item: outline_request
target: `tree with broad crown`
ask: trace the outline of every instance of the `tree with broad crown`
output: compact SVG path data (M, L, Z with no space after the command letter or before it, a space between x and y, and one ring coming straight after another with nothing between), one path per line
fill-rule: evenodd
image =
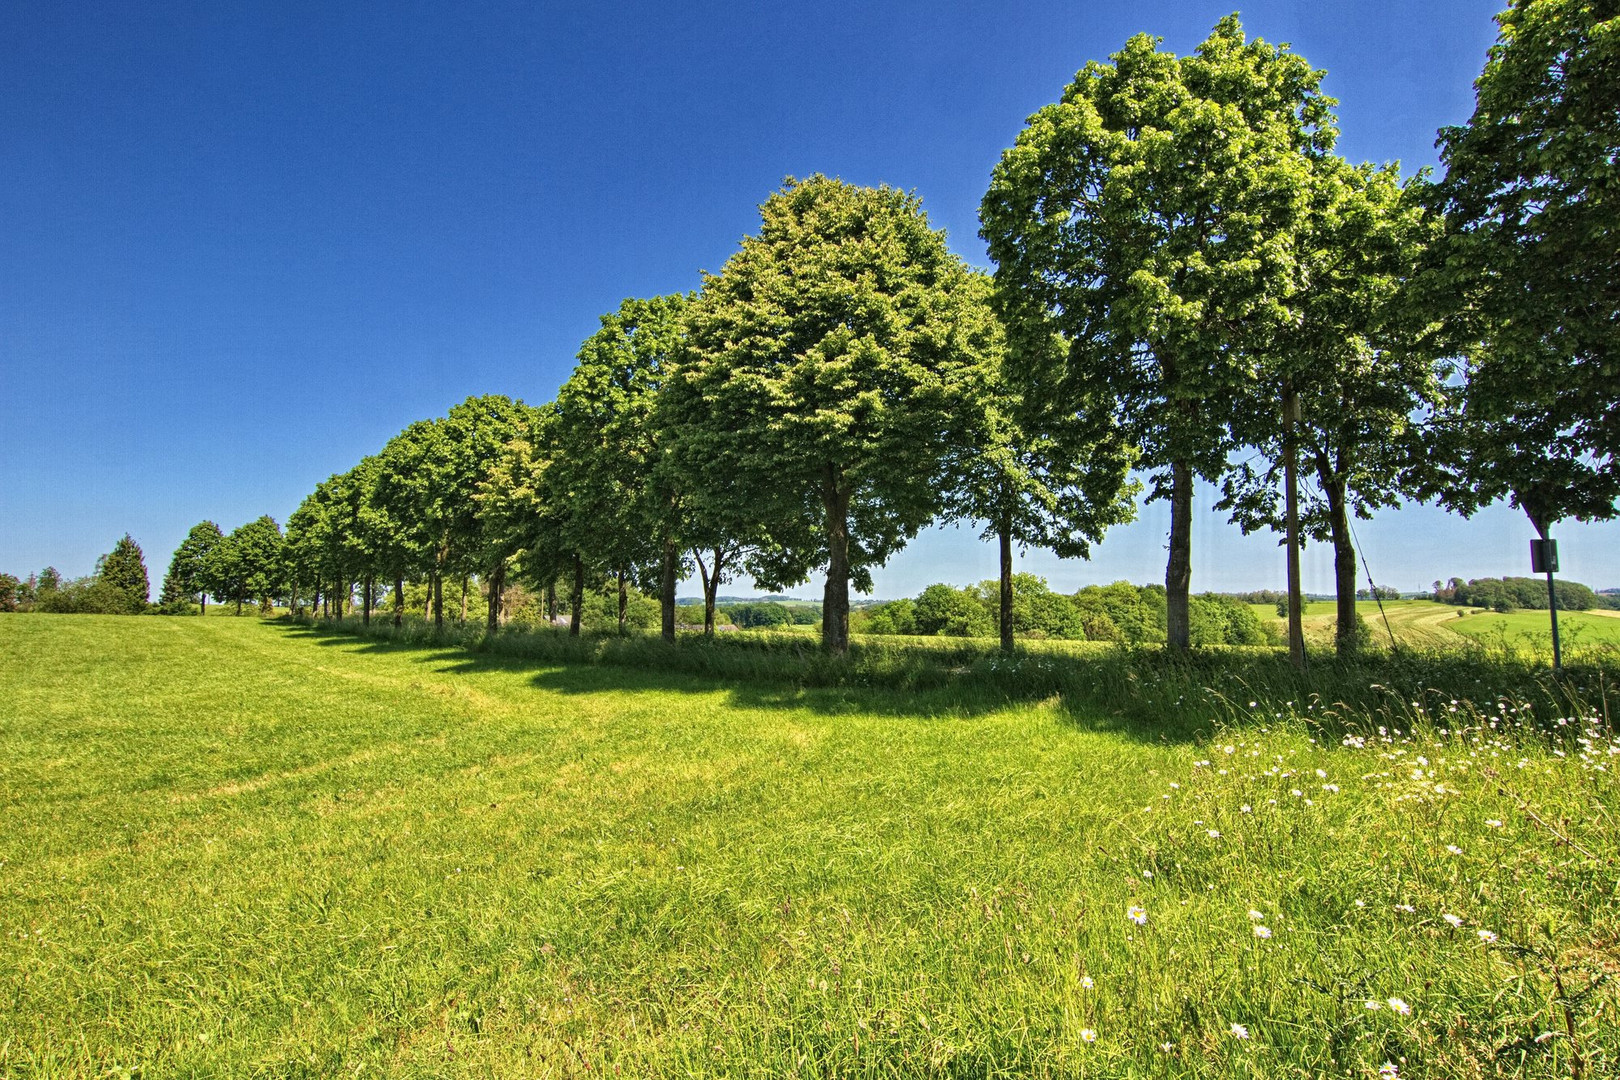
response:
M1218 480L1235 445L1232 418L1253 405L1261 358L1276 332L1294 318L1287 301L1300 284L1294 233L1304 213L1312 162L1330 151L1335 137L1331 100L1319 92L1320 73L1288 49L1246 39L1236 16L1228 16L1193 55L1180 58L1157 49L1157 39L1138 34L1107 64L1089 62L1057 102L1038 111L997 166L981 209L982 234L996 263L997 296L1023 383L1037 386L1054 410L1083 418L1101 409L1139 451L1155 497L1171 501L1170 549L1166 575L1170 647L1190 644L1190 525L1195 478ZM1064 341L1059 351L1045 344L1054 333Z
M1091 543L1099 541L1108 527L1133 520L1139 484L1126 482L1133 458L1111 417L1095 409L1075 413L1052 410L1036 385L1026 395L1017 378L1020 373L1050 370L1052 363L1021 365L1008 362L1005 337L990 306L991 284L986 276L975 271L971 276L989 326L986 339L990 344L981 375L985 385L973 396L982 406L978 441L953 468L951 517L986 522L981 538L998 540L1000 570L996 602L1002 650L1012 652L1016 627L1013 545L1045 547L1062 558L1089 559ZM1049 335L1044 342L1028 343L1060 351L1061 341Z
M1419 418L1437 407L1442 373L1419 346L1420 327L1413 326L1403 292L1436 232L1437 222L1399 182L1398 167L1351 166L1335 155L1316 162L1308 217L1298 236L1305 283L1289 302L1298 317L1280 333L1265 366L1262 385L1274 394L1291 385L1299 403L1295 440L1316 482L1300 509L1301 534L1312 540L1331 542L1334 553L1337 616L1336 646L1340 656L1352 653L1366 642L1356 607L1357 561L1349 516L1368 519L1377 508L1398 506L1403 495L1419 494L1431 484ZM1284 453L1281 406L1275 396L1267 407L1256 407L1238 420L1239 439L1259 450L1262 463L1242 462L1225 478L1219 509L1228 509L1246 534L1261 528L1284 531L1280 472Z
M1524 511L1544 539L1559 519L1600 520L1615 517L1620 478L1620 186L1615 157L1620 144L1620 4L1612 0L1516 0L1497 18L1501 33L1476 84L1476 108L1467 125L1442 129L1438 143L1446 173L1433 190L1433 201L1446 215L1446 232L1425 279L1427 300L1445 319L1441 348L1464 355L1466 383L1444 413L1435 446L1451 465L1451 477L1437 488L1442 500L1465 516L1504 496Z
M223 537L219 526L211 521L203 521L192 527L174 554L164 580L160 599L164 604L195 598L199 604L201 614L206 614L207 591L204 585L207 561L211 552Z
M750 564L755 580L768 589L801 584L819 565L827 568L821 640L835 654L848 651L849 585L869 591L872 567L881 565L943 509L942 473L949 454L972 441L963 425L975 411L968 401L985 345L983 319L975 319L967 269L929 226L916 197L886 187L861 188L819 175L788 182L761 206L761 231L745 240L718 275L706 275L701 293L689 312L683 362L675 377L695 404L681 438L689 455L704 456L721 488L709 494L752 513L765 542Z
M126 533L115 545L112 551L98 558L94 575L97 582L127 597L129 613L136 613L145 609L149 601L150 584L143 554L138 544Z
M282 532L272 517L265 515L239 527L223 538L210 554L206 575L210 584L209 592L220 600L234 602L237 616L241 614L243 602L252 599L258 600L262 612L269 612L274 597L285 587L287 576Z
M679 487L654 481L662 455L661 430L653 421L658 396L674 365L681 338L681 316L691 296L672 295L648 299L625 299L616 312L601 317L601 328L581 346L573 373L557 393L555 481L567 488L575 545L601 567L616 574L620 585L619 623L622 633L626 616L626 582L641 568L657 563L663 637L674 641L675 587L681 571L682 494Z

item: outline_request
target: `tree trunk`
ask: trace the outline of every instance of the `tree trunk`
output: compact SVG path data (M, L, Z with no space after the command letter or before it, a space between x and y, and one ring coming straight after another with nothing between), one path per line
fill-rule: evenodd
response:
M464 575L461 580L461 589L459 623L460 625L465 626L467 613L467 608L469 588L469 577Z
M849 611L848 514L849 495L842 485L842 478L834 467L829 466L823 492L826 520L829 560L824 596L822 636L823 648L836 655L847 655L849 645L848 636Z
M1298 452L1297 443L1298 399L1289 378L1283 379L1282 400L1284 427L1283 448L1285 480L1285 528L1287 583L1288 636L1291 661L1296 668L1304 669L1306 662L1303 634L1298 503Z
M676 639L676 599L678 552L673 540L665 539L660 587L661 597L661 633L664 641L674 643Z
M1361 646L1361 619L1356 607L1357 560L1350 529L1345 485L1319 464L1318 477L1327 500L1331 537L1334 553L1336 615L1335 645L1337 656L1347 658Z
M618 605L617 614L619 635L623 636L626 632L627 598L627 585L625 568L621 567L618 572Z
M206 616L207 592L199 593L200 610L200 614Z
M362 603L363 609L362 621L365 626L370 626L372 606L372 595L376 576L368 573L363 579L363 594Z
M1165 585L1167 596L1167 648L1174 650L1186 650L1190 645L1190 534L1194 478L1190 465L1181 461L1172 462L1171 524Z
M443 630L444 616L442 588L443 582L442 575L437 570L433 573L431 582L433 617L436 630Z
M1012 608L1013 604L1011 515L1004 512L998 525L1000 577L999 601L1000 623L1000 645L1004 653L1011 654L1014 650L1014 641Z
M704 594L704 633L706 637L712 638L715 632L715 617L717 590L721 577L724 554L723 549L717 548L713 551L713 567L705 568L701 553L694 549L694 558L697 563Z
M488 580L488 611L487 632L493 636L499 629L504 586L505 561L501 560L493 569Z
M395 585L394 623L395 629L402 628L405 603L403 588L404 584L402 575L396 576Z
M424 607L424 624L431 621L432 615L433 590L432 583L432 575L430 574L427 584L426 597Z
M556 583L554 579L546 584L545 595L545 600L548 624L555 625L557 616L557 600Z
M243 600L239 595L235 602L235 616L239 617L242 612L242 606Z
M571 603L570 635L577 637L580 633L581 629L584 592L585 570L582 558L576 553L573 558L574 576L570 599Z

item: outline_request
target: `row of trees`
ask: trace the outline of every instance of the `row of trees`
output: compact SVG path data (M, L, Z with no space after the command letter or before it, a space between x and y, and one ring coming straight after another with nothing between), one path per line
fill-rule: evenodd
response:
M136 614L148 610L149 580L142 550L129 534L125 534L110 551L98 557L93 574L83 578L66 579L52 566L24 579L0 572L0 612L33 611L53 613L114 614Z
M1546 610L1550 604L1545 582L1523 577L1471 579L1467 581L1454 577L1447 583L1435 582L1434 601L1462 606L1487 608L1501 613L1520 609ZM1596 594L1586 585L1574 581L1560 580L1556 582L1556 603L1560 609L1585 611L1590 609L1620 607L1620 600Z
M367 619L377 583L392 583L398 620L408 579L427 582L434 619L443 622L443 582L479 578L495 626L508 579L569 591L575 633L587 585L607 580L625 600L637 585L661 597L662 633L675 636L675 581L695 568L712 630L715 588L741 569L767 589L788 589L823 569L822 640L834 652L848 648L850 587L869 590L872 572L932 521L976 521L1000 544L999 631L1008 648L1014 635L1013 544L1084 558L1109 527L1132 518L1140 473L1171 509L1164 637L1173 648L1192 643L1191 510L1196 483L1214 483L1239 526L1279 532L1334 545L1340 648L1358 644L1352 519L1407 498L1436 498L1465 515L1502 496L1523 507L1542 536L1561 518L1612 518L1620 492L1614 400L1620 246L1609 186L1620 128L1611 75L1620 61L1612 5L1520 0L1504 15L1469 125L1440 133L1446 177L1402 179L1396 166L1353 165L1336 155L1334 105L1304 57L1246 36L1231 16L1191 56L1175 57L1145 34L1079 73L1060 101L1037 112L997 166L980 214L995 277L976 272L950 253L912 195L819 177L789 181L761 206L761 227L697 293L625 301L586 343L555 401L536 408L498 396L471 398L441 418L412 424L373 456L317 487L287 523L287 575L340 604L359 581Z

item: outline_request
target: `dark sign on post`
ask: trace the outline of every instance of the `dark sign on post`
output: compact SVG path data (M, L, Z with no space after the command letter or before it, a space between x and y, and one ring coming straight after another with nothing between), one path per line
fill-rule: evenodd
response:
M1537 574L1550 573L1555 573L1559 571L1556 539L1535 539L1531 541L1532 572Z

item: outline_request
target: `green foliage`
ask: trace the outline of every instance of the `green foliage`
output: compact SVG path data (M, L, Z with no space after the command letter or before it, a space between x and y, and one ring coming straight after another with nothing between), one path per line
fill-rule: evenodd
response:
M206 586L208 561L214 549L222 540L222 533L218 525L211 521L203 521L192 527L173 555L163 583L160 598L164 613L189 614L192 600L201 601L208 591Z
M728 604L716 611L727 621L744 629L780 627L791 625L796 621L790 609L781 603L767 602ZM697 622L702 622L701 610Z
M889 188L861 188L819 176L790 181L761 207L762 224L718 274L709 277L687 316L686 352L666 411L674 455L700 473L711 498L751 515L764 542L748 565L755 579L770 589L803 582L816 567L828 567L823 644L837 652L847 645L848 585L869 592L872 568L881 565L944 508L939 476L950 454L970 445L977 372L990 330L973 301L967 269L928 225L917 199Z
M1620 145L1620 109L1615 108L1615 88L1620 67L1620 10L1611 2L1580 0L1516 0L1497 18L1502 31L1476 84L1476 108L1466 126L1443 128L1439 142L1446 171L1432 198L1446 214L1447 234L1434 259L1424 299L1447 320L1441 346L1467 355L1466 384L1448 411L1437 445L1455 466L1449 481L1438 489L1447 504L1465 514L1504 496L1525 511L1543 537L1559 519L1600 520L1614 517L1620 493L1620 413L1615 408L1615 368L1620 346L1620 203L1614 198L1615 148Z
M863 632L876 635L912 635L918 633L915 620L914 602L907 597L868 608L865 622L860 628Z
M150 585L143 554L138 544L126 533L115 545L112 551L99 557L96 565L95 576L97 584L109 593L109 599L104 602L108 607L121 607L121 613L134 614L144 612L149 602ZM114 594L126 597L121 606L110 598Z
M1254 409L1255 383L1275 336L1298 318L1289 301L1303 280L1296 235L1308 215L1313 161L1329 153L1335 136L1330 100L1319 92L1320 73L1289 50L1246 39L1232 15L1188 58L1157 51L1157 39L1138 34L1107 64L1088 62L1058 102L1037 112L998 165L981 208L982 231L996 265L996 296L1007 323L1017 381L1053 412L1085 425L1111 424L1140 451L1140 464L1153 478L1152 497L1172 500L1172 525L1167 584L1174 591L1172 644L1184 645L1190 560L1190 510L1194 475L1217 481L1227 470L1238 418Z
M1074 601L1080 613L1087 640L1119 641L1132 644L1159 642L1165 641L1166 602L1164 590L1157 586L1136 586L1123 580L1107 586L1085 586L1075 594Z
M1465 583L1454 578L1452 587L1435 592L1434 600L1461 606L1487 608L1504 612L1519 609L1544 610L1548 608L1547 586L1544 579L1520 577L1471 579ZM1559 609L1585 611L1600 606L1596 595L1590 587L1577 582L1555 579L1555 591Z
M22 601L24 589L23 582L15 576L8 573L0 573L0 612L14 612L18 610Z
M1019 637L1079 640L1085 637L1081 613L1071 598L1053 592L1044 578L1028 573L1012 574L1013 599L1011 612L1014 634ZM977 591L981 602L994 621L999 613L999 581L984 581L979 584Z
M956 637L993 637L997 631L995 621L973 588L955 588L946 584L933 584L924 589L914 602L912 608L913 633L926 636L933 635Z
M1191 608L1191 624L1193 645L1267 645L1276 643L1275 635L1266 633L1266 627L1248 605L1234 598L1217 594L1203 594L1193 598Z
M268 611L275 597L283 594L288 581L283 538L279 525L267 514L237 528L215 545L205 565L208 592L220 600L235 603L238 615L244 602L257 601L262 611Z

